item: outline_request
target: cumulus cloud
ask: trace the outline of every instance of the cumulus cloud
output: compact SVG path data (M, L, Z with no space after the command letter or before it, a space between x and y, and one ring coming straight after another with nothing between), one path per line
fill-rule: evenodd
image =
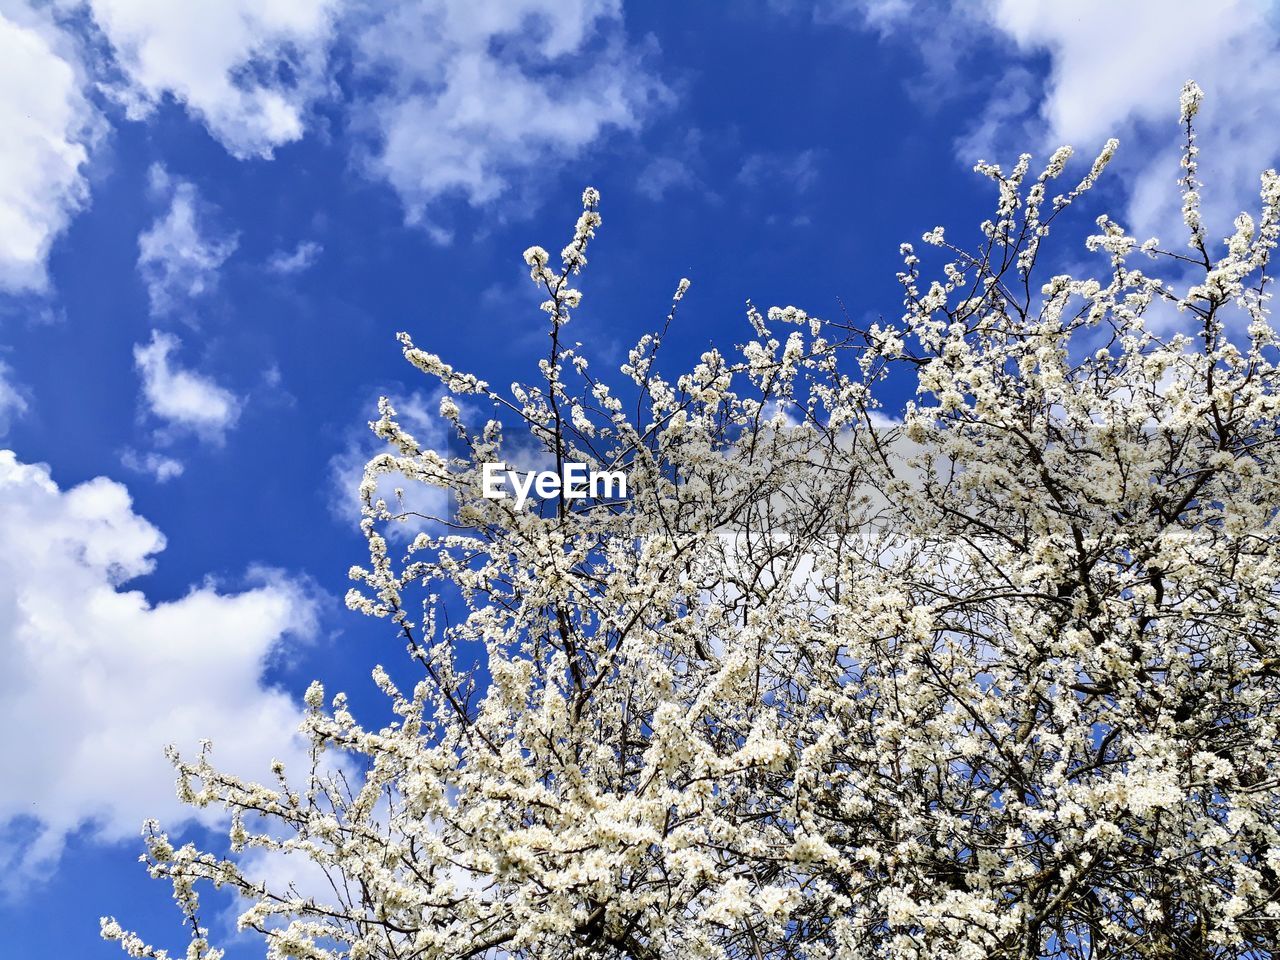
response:
M9 840L0 850L0 862L32 866L55 858L68 834L85 828L91 837L113 840L134 835L144 817L159 816L172 824L192 815L175 800L173 771L161 753L169 742L188 752L207 736L224 768L266 781L272 756L300 764L306 753L297 742L282 740L280 732L296 728L302 713L290 696L264 682L264 665L285 636L305 636L313 630L314 604L307 588L276 573L258 572L255 585L236 593L205 582L176 600L152 604L143 593L122 586L151 570L166 541L157 529L133 511L127 488L102 476L64 491L53 480L46 466L20 463L11 451L0 451L0 720L8 730L38 731L38 735L9 737L0 787L0 824Z
M42 291L47 285L46 260L54 239L88 200L88 186L82 170L101 129L99 116L85 96L80 68L70 40L25 4L11 4L0 11L0 130L4 131L4 149L0 151L0 291Z
M135 365L141 377L143 398L149 413L162 421L172 430L192 432L211 442L222 443L226 433L237 422L242 406L241 398L206 376L183 367L172 357L182 344L175 335L154 330L149 343L134 345Z
M236 248L238 241L235 235L220 235L208 224L213 212L201 199L194 185L187 181L171 178L164 169L157 166L151 170L152 191L167 202L167 209L139 238L138 269L146 284L153 314L167 314L183 307L191 300L211 292L216 287L221 266Z
M323 247L318 243L311 241L301 242L293 251L277 251L270 256L267 263L268 270L274 273L285 275L300 273L312 267L323 252Z
M220 0L214 3L185 4L162 0L89 0L89 10L111 47L125 82L114 90L135 117L145 116L165 95L184 105L236 157L270 157L275 147L302 138L310 105L330 87L326 71L338 0Z

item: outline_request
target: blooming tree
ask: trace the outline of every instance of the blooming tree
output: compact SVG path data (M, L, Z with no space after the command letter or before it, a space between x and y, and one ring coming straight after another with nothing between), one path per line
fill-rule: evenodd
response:
M229 854L173 846L155 823L144 830L151 873L170 880L192 931L188 958L218 958L198 910L196 883L228 887L245 900L239 926L262 934L269 958L1036 958L1271 958L1280 938L1280 535L1280 390L1276 334L1267 318L1269 259L1280 234L1280 175L1263 173L1259 214L1241 214L1221 249L1201 221L1193 122L1200 91L1189 83L1182 97L1184 249L1140 241L1104 215L1086 244L1101 260L1095 278L1043 274L1050 227L1094 185L1117 146L1112 140L1075 187L1059 188L1072 151L1061 148L1037 176L1025 154L1010 171L986 162L975 168L998 189L997 210L970 247L935 229L923 236L933 268L905 244L900 320L866 325L787 309L747 310L754 337L730 354L712 349L679 378L660 373L661 333L642 338L617 377L599 376L562 335L582 297L572 285L600 221L594 189L559 260L537 246L524 253L532 280L545 292L550 338L537 381L501 391L401 338L407 360L441 385L440 412L457 438L450 452L428 450L403 428L385 399L373 428L390 446L368 465L362 490L370 563L353 569L349 607L394 623L420 673L411 690L374 671L397 719L374 730L314 683L305 696L314 764L263 786L215 769L209 753L175 759L183 799L230 811ZM626 498L515 502L481 495L484 463L533 461L626 471ZM386 475L450 491L456 508L428 524L376 494ZM278 889L252 878L247 851L304 859L328 880L320 890ZM134 957L165 957L108 918L102 929ZM907 376L918 388L903 410L881 404ZM417 536L389 536L413 519ZM689 285L679 282L668 324Z

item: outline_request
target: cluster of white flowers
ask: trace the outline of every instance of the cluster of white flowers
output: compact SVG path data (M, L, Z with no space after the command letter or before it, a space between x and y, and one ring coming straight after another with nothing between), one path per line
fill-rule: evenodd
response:
M1203 99L1203 92L1197 83L1189 79L1184 85L1181 92L1179 104L1180 108L1180 122L1185 123L1190 123L1198 112Z
M981 165L998 186L997 210L970 251L936 227L924 239L945 262L935 273L905 244L901 319L862 328L790 307L747 311L755 336L732 354L709 349L689 373L669 380L659 373L660 332L641 339L622 368L633 394L625 404L558 336L576 300L565 288L599 222L593 190L558 273L540 246L524 256L550 301L551 350L536 382L498 391L405 342L406 358L441 383L462 451L448 460L417 446L385 402L373 427L392 449L369 466L452 491L459 507L452 525L391 555L385 528L403 518L366 496L370 564L352 569L351 607L393 621L420 672L410 691L376 671L396 718L379 729L359 725L344 699L313 684L304 697L314 764L264 787L216 770L208 755L177 761L182 798L230 811L229 856L174 848L154 824L146 830L151 872L170 880L192 931L191 960L218 957L196 912L195 881L227 886L249 901L239 923L265 940L268 959L340 960L447 957L982 960L1271 957L1280 913L1280 368L1268 313L1269 259L1280 235L1280 176L1264 175L1261 207L1188 282L1186 256L1137 242L1106 216L1088 245L1104 255L1097 277L1038 276L1051 223L1089 190L1116 148L1112 141L1075 189L1045 205L1045 186L1069 166L1065 149L1033 180L1025 157L1010 174ZM508 433L552 459L629 472L629 500L552 502L522 512L481 495L482 464L502 459ZM243 872L239 850L283 852L312 861L332 882L325 895L262 886ZM919 387L900 423L884 415L877 398L902 375ZM102 931L134 957L165 957L107 918ZM454 397L479 393L502 413L475 425ZM1158 305L1194 328L1163 336L1149 313ZM1128 264L1135 250L1154 260L1156 276Z

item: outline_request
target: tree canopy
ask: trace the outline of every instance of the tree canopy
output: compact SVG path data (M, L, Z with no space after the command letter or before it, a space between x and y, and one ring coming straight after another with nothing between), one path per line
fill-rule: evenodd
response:
M1117 148L1112 140L1082 178L1063 188L1072 151L1063 147L1035 174L1030 157L975 169L997 189L996 210L969 244L938 227L902 250L902 309L894 321L814 316L794 307L748 311L749 340L731 350L711 349L679 377L661 373L663 330L639 340L618 375L597 376L588 352L562 335L583 297L573 285L601 219L594 189L558 261L539 246L524 252L532 281L545 290L550 344L533 381L500 390L402 338L405 359L438 383L452 448L428 450L403 428L385 398L373 427L389 449L369 463L362 488L370 561L353 569L349 607L393 623L420 675L410 689L375 671L398 719L370 729L316 683L306 694L313 766L258 785L215 768L211 752L174 758L184 799L229 811L229 851L175 847L154 822L144 830L151 873L171 881L192 935L189 958L216 958L194 885L207 880L245 898L240 927L261 933L269 958L921 958L1271 958L1280 919L1280 535L1280 389L1276 333L1268 318L1269 260L1280 233L1280 174L1264 172L1258 213L1240 215L1221 248L1202 223L1193 121L1201 96L1191 83L1181 97L1184 247L1169 249L1101 215L1086 244L1097 267L1092 277L1056 273L1049 232L1092 187ZM498 463L626 471L627 497L515 501L482 496L483 465ZM243 866L248 851L310 862L321 881L306 889L261 884ZM384 478L449 492L452 508L428 519L379 494ZM105 918L102 931L136 957L166 956ZM910 380L916 393L905 406L887 403L893 385ZM675 323L685 281L678 283L667 324Z

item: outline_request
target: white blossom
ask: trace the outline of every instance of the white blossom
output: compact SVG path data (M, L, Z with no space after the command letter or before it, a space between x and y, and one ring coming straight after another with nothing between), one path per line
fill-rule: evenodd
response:
M215 958L194 892L197 881L230 888L247 901L239 925L264 939L267 958L749 958L975 960L1268 957L1274 951L1280 894L1280 562L1276 481L1280 473L1280 360L1269 316L1270 257L1280 234L1280 176L1263 175L1260 210L1240 217L1221 257L1209 256L1196 215L1186 225L1205 262L1138 241L1106 214L1095 219L1093 275L1047 271L1080 255L1044 247L1056 219L1082 200L1116 149L1111 140L1076 189L1045 203L1044 184L1067 164L1061 149L1036 179L1025 156L1009 171L983 163L997 207L970 247L934 228L926 261L904 243L901 313L868 326L824 321L795 306L748 310L747 340L735 350L708 348L684 375L660 375L661 331L641 337L621 368L623 389L595 377L559 334L581 296L566 286L599 222L593 190L557 273L540 246L525 255L550 304L550 345L533 380L501 393L401 337L407 361L440 382L462 451L448 457L420 448L384 400L372 428L389 446L365 471L451 490L457 516L393 556L387 527L403 520L365 493L368 564L352 567L348 607L390 621L418 669L407 688L374 671L395 721L366 727L344 697L313 683L304 697L313 769L284 769L266 786L218 771L208 750L176 761L182 798L231 813L226 857L171 843L154 823L144 829L150 872L171 882L191 935L190 957ZM480 495L483 464L532 457L626 471L632 495L623 501L550 501L520 510ZM332 883L313 896L253 880L241 850L288 854L314 864ZM107 917L101 931L132 956L166 957ZM896 420L883 409L905 382L916 389ZM469 395L484 397L498 412L479 420ZM1184 152L1184 202L1195 163ZM325 761L347 756L354 778ZM1184 120L1200 105L1184 91Z

